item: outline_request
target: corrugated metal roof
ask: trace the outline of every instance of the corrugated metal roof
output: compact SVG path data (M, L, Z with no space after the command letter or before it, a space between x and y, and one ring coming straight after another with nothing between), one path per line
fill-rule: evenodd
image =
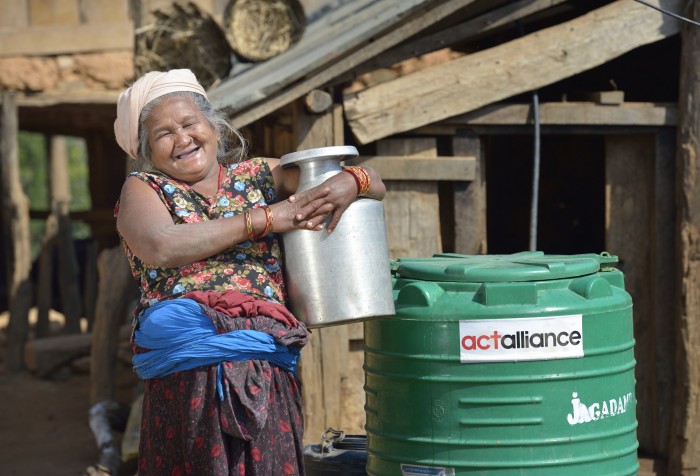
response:
M283 53L266 61L249 67L236 75L236 66L231 77L208 92L211 101L216 107L226 110L231 116L235 125L239 127L246 124L235 121L236 116L263 103L277 93L331 65L336 64L358 49L370 43L415 16L423 13L438 4L449 3L444 0L355 0L340 3L308 24L303 36L299 42ZM386 49L394 45L387 42ZM466 0L461 3L471 3Z

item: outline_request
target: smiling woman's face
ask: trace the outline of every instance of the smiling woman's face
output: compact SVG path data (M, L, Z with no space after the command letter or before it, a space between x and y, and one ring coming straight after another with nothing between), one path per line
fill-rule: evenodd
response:
M151 162L156 169L175 179L192 184L203 180L211 174L218 174L217 149L218 135L190 97L172 96L166 98L153 108L144 124L148 132L148 138L151 151Z

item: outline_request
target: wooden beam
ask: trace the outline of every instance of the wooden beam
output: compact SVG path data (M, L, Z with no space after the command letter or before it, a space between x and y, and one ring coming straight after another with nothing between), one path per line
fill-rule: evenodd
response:
M541 125L554 125L637 126L650 126L655 127L675 126L677 122L677 105L670 103L666 104L637 102L630 102L617 105L602 105L591 102L553 102L539 104L539 117ZM532 125L534 122L532 104L497 104L487 106L469 113L459 115L445 119L436 124L458 127L464 127L482 125Z
M661 40L677 33L679 21L632 0L619 0L573 20L536 32L516 40L407 75L345 96L344 103L348 123L359 142L363 144L471 111L492 103L551 84L600 65L641 46ZM680 0L652 0L652 4L677 12L685 3Z
M422 36L418 39L400 44L362 65L360 72L369 71L390 66L406 59L429 53L473 38L495 29L506 26L527 17L566 2L566 0L520 0L495 9L477 17L426 36Z
M333 106L333 99L330 93L316 89L309 92L304 99L304 104L308 112L312 114L320 114L326 111Z
M46 337L33 339L27 343L24 353L24 358L26 369L44 378L50 377L53 372L59 368L69 364L77 358L89 355L92 338L91 334L73 334L71 335Z
M86 90L84 91L70 91L58 93L54 92L47 92L30 95L22 94L18 94L17 99L18 108L27 108L31 107L38 108L67 104L75 104L84 105L97 104L116 105L120 91L94 91Z
M604 91L589 93L589 99L598 104L603 105L621 105L624 101L624 91L614 90L612 91Z
M448 0L432 6L420 15L416 15L400 26L383 35L368 39L367 43L356 50L341 57L333 56L334 62L328 63L324 69L320 69L313 74L309 74L298 82L276 94L272 94L261 102L243 111L236 111L231 114L231 121L235 128L241 128L295 100L313 89L324 85L387 49L414 35L472 3L475 0ZM217 107L228 108L236 106L229 98L225 97L225 90L216 96L212 91L213 102Z
M352 160L352 165L361 165L368 166L376 170L383 180L417 180L440 181L470 181L474 179L476 161L475 157L446 157L380 156L361 156Z
M6 31L0 34L0 56L44 55L71 54L93 51L116 50L131 50L134 46L134 28L132 23L128 22L121 23L97 23L78 25L66 25L35 27Z

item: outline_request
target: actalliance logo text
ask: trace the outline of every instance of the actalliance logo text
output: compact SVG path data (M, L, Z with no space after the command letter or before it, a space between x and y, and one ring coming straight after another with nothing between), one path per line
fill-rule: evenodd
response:
M469 350L474 350L479 349L484 350L492 348L499 349L499 344L502 349L514 349L551 347L573 345L580 345L581 341L581 333L576 330L570 332L564 331L557 333L552 332L546 333L536 333L530 334L529 331L519 331L513 334L500 334L498 330L494 330L492 334L476 336L472 335L467 335L462 338L461 344L464 349Z
M583 340L582 315L551 316L527 318L480 319L460 321L460 359L462 363L561 359L583 357Z

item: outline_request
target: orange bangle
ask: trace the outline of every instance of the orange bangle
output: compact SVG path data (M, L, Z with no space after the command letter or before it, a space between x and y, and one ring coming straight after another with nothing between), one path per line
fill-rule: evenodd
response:
M354 177L356 182L358 190L358 195L364 195L369 191L371 183L369 175L366 170L362 167L356 166L351 167L346 167L342 170L349 173Z
M244 213L245 223L247 232L247 236L249 241L253 241L255 237L254 230L252 222L251 214L251 210L247 209Z

